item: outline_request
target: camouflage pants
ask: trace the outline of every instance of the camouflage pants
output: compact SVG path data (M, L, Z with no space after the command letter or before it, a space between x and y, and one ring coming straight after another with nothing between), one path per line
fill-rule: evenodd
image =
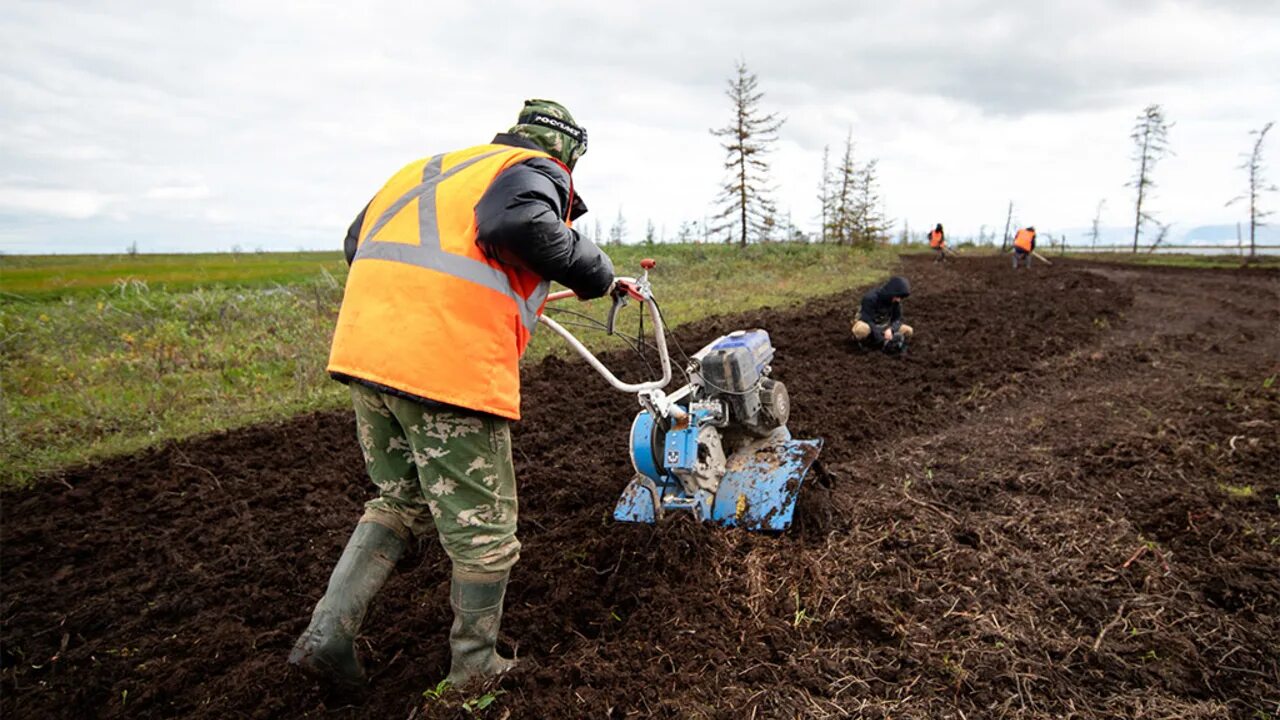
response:
M504 572L518 560L520 544L516 537L517 501L509 423L501 418L473 416L379 392L357 383L351 383L358 438L369 476L380 492L378 497L366 503L363 520L381 523L401 534L424 535L433 525L455 569L483 573Z

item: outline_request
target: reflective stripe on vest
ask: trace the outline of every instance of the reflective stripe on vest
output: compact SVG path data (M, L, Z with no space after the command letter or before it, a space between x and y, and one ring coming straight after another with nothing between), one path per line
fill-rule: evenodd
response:
M487 144L415 161L403 167L386 182L367 207L333 337L327 369L332 375L363 380L413 396L514 420L520 417L519 361L529 341L550 284L531 270L487 257L477 243L476 206L499 175L522 161L551 157L539 150Z
M421 182L406 192L391 204L374 223L359 244L352 263L365 259L376 259L404 263L440 272L507 295L517 304L523 326L531 333L536 329L538 312L546 298L550 287L549 281L541 282L527 300L516 292L506 274L489 264L442 250L436 214L436 192L440 183L480 161L506 151L495 150L472 157L441 173L444 154L434 156L425 164ZM414 245L401 242L382 242L377 239L379 233L402 209L416 199L418 203L419 244Z

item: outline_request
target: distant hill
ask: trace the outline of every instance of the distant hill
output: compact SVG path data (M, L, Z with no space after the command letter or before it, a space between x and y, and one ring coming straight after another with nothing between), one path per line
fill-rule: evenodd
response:
M1192 243L1215 244L1221 243L1235 245L1237 241L1237 229L1235 225L1219 224L1221 225L1205 225L1192 228L1181 236L1180 242ZM1280 243L1280 227L1269 225L1257 229L1257 243ZM1248 243L1249 228L1242 224L1239 231L1244 243Z
M1172 245L1190 244L1199 245L1220 245L1233 248L1237 245L1237 227L1233 224L1201 225L1182 230L1175 223L1164 243ZM1108 226L1099 229L1098 245L1119 245L1126 246L1132 243L1132 226ZM1088 245L1091 241L1089 227L1075 227L1063 229L1046 229L1055 239L1065 234L1069 245ZM1260 244L1280 244L1280 226L1270 225L1258 228L1256 241ZM1150 243L1152 236L1145 228L1140 243L1145 246ZM1240 231L1244 244L1248 245L1248 227L1242 225Z

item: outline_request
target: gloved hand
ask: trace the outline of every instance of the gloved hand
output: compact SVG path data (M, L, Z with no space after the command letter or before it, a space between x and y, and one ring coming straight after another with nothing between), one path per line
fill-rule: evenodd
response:
M907 343L905 336L900 332L892 332L886 340L882 347L883 352L890 355L894 355L906 353Z
M608 295L616 300L627 297L637 299L641 298L638 287L633 281L615 277L609 288Z

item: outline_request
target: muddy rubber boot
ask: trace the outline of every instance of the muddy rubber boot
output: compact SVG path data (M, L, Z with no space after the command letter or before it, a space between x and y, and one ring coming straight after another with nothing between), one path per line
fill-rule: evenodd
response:
M362 522L357 525L332 573L325 595L316 606L309 626L297 640L287 661L313 677L347 688L361 687L367 679L363 665L356 653L354 641L364 619L370 602L385 582L405 549L405 541L389 528L376 522Z
M446 679L455 688L476 680L489 678L508 672L516 663L497 655L496 646L509 572L493 573L474 573L455 571L452 576L450 602L454 612L454 621L449 635L452 658L450 672Z

